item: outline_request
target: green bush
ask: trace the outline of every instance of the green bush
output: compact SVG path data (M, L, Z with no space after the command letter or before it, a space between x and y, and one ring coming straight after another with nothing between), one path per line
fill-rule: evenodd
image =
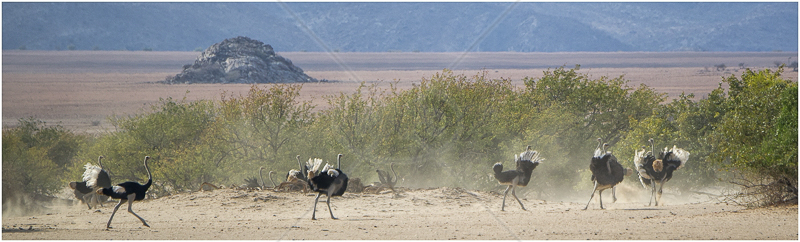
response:
M3 174L2 178L3 188L3 203L17 196L45 195L50 196L55 195L65 186L66 172L71 163L72 159L85 144L87 137L75 134L59 125L47 127L46 123L36 119L19 119L19 126L12 128L3 128L2 146Z
M216 117L214 104L209 101L176 101L171 98L167 98L152 106L149 112L122 117L114 116L109 119L116 130L100 137L81 155L81 160L92 161L100 155L105 156L104 165L112 174L112 181L116 183L131 181L146 182L147 176L143 164L144 156L151 156L150 168L154 178L154 191L157 196L198 187L206 179L216 173L213 159L199 159L205 155L213 151L201 148L209 146L206 134ZM73 172L81 171L84 162L77 162L73 167Z
M664 99L664 94L656 93L652 88L642 85L635 89L627 85L627 81L620 77L612 79L604 77L594 80L575 71L579 68L567 70L562 67L547 72L539 79L526 78L526 97L530 101L525 106L530 108L528 117L530 121L526 126L526 135L522 140L539 150L547 160L535 173L532 181L551 187L551 192L559 191L566 192L576 190L591 190L588 169L590 160L597 145L596 138L602 138L603 142L611 144L610 150L614 152L620 162L627 167L633 166L629 156L624 155L629 148L617 145L637 121L649 117Z
M735 183L743 186L743 193L756 194L759 198L745 202L750 205L772 204L797 199L797 84L780 78L781 68L777 71L764 70L756 72L748 69L742 74L741 79L731 76L723 80L729 85L728 97L724 100L727 110L715 125L715 129L712 135L713 152L708 159L742 176Z
M682 192L700 189L721 179L746 178L773 190L769 203L797 198L797 84L780 79L778 71L745 72L740 79L732 76L723 80L730 86L727 94L721 85L706 98L696 101L691 93L665 103L666 96L645 85L631 88L623 77L592 79L571 69L560 68L546 71L540 78L524 78L525 87L516 87L507 79L487 79L485 71L469 77L444 70L405 90L362 85L353 92L326 96L329 108L317 111L311 101L298 101L302 85L253 85L247 94L236 97L224 92L219 102L163 99L143 113L108 118L116 130L94 137L75 135L59 126L46 128L42 121L20 120L20 127L3 130L3 195L21 191L38 194L54 194L68 181L79 179L85 163L94 163L99 155L105 155L104 163L115 182L143 181L147 178L142 163L144 156L151 155L154 184L149 194L159 196L189 190L197 190L202 182L239 186L247 178L257 176L259 166L277 172L280 181L289 169L297 169L295 155L301 155L301 161L316 157L335 164L336 153L344 154L342 170L366 183L377 181L375 169L387 170L393 162L400 180L398 185L412 187L454 186L472 189L502 190L492 176L491 166L497 162L513 168L513 158L529 144L546 159L534 172L531 185L521 193L533 192L541 199L585 198L591 188L588 167L598 137L603 139L625 167L633 167L633 155L650 137L656 141L656 149L674 145L686 149L692 154L685 168L676 172L670 187ZM634 174L624 182L637 186L638 180Z

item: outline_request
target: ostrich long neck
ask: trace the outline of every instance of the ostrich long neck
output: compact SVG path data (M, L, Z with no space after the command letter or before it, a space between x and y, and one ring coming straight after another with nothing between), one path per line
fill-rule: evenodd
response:
M300 155L298 155L297 154L296 159L298 163L299 168L301 172L301 175L305 175L306 171L303 166L300 160Z
M651 146L651 153L655 158L656 156L656 154L654 152L654 144L653 139L649 139L648 141L650 142Z
M98 159L98 163L102 170L103 168L104 170L104 167L102 163L102 159L104 158L103 156L99 156Z
M276 188L276 185L273 179L272 178L272 174L275 172L271 171L270 171L268 175L269 175L269 178L274 188L275 186Z
M337 169L341 170L340 165L340 160L342 156L342 154L339 154L337 157Z
M259 176L261 179L261 187L264 187L264 181L262 171L265 168L261 167L260 166L259 172Z
M144 161L144 165L146 170L148 174L148 182L144 185L148 187L152 184L152 176L148 166L148 162L150 158L149 156L146 156Z
M393 168L393 163L391 163L390 166L390 168L394 175L394 181L392 182L397 182L397 176L395 170Z
M599 138L597 139L598 145L596 148L596 150L601 148L602 144L602 142L601 138Z

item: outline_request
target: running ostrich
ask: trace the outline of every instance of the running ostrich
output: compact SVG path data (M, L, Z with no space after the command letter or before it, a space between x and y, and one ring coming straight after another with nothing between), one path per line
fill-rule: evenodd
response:
M493 167L495 173L495 177L501 185L509 185L505 191L501 208L501 211L504 211L505 201L509 190L511 190L513 196L518 202L523 210L526 210L521 202L515 194L515 189L517 186L525 188L530 180L533 170L545 159L539 157L539 152L531 150L531 146L527 146L526 151L522 152L518 157L515 153L516 170L503 171L503 166L501 162L496 163Z
M96 193L108 196L115 199L120 199L120 202L116 205L112 214L107 223L107 229L112 229L110 225L113 218L119 207L124 203L128 202L128 212L137 217L146 227L151 227L140 216L133 212L132 207L133 202L143 200L147 191L152 184L152 176L148 166L148 161L151 156L145 156L144 161L144 166L148 175L148 181L143 185L137 182L131 181L123 182L109 188L96 189Z
M615 186L623 181L624 177L633 173L633 170L629 168L625 168L618 162L616 157L609 151L604 150L609 146L607 143L602 143L601 138L597 138L598 145L590 162L590 171L593 173L591 179L594 183L593 191L587 204L583 210L586 210L591 202L595 193L599 191L599 196L600 208L604 209L602 201L602 192L607 189L611 188L612 190L613 203L617 200L615 196Z
M316 158L309 160L308 167L312 167L307 171L308 183L312 190L318 192L317 196L315 198L314 209L312 213L312 220L316 220L315 216L316 208L319 198L323 193L328 197L326 202L332 219L337 219L333 214L330 205L330 200L332 196L342 196L346 190L349 180L347 175L340 170L340 161L343 154L338 154L337 159L337 166L336 170L332 165L326 163L319 173L323 160Z
M672 149L665 148L656 156L654 152L654 142L652 138L648 140L651 146L651 151L647 152L643 147L640 151L635 152L634 162L637 168L638 173L640 177L640 181L645 190L649 185L651 188L651 196L649 200L648 206L652 205L652 201L655 200L655 206L658 206L663 190L663 184L671 179L674 171L682 167L688 160L690 153L673 145Z
M98 157L99 167L88 163L84 166L85 170L82 177L83 182L70 182L69 186L75 190L75 196L81 195L79 198L89 206L89 209L92 209L91 202L95 201L103 206L102 202L100 201L103 196L99 196L93 192L94 189L111 187L111 182L108 171L104 169L102 162L103 157L102 155ZM90 197L88 202L86 202L86 197Z
M83 181L79 182L71 182L69 183L69 187L74 190L74 196L84 203L88 205L88 209L92 209L92 205L91 202L96 199L96 197L92 189L87 186L86 187L86 182ZM102 207L102 203L100 203L101 205Z

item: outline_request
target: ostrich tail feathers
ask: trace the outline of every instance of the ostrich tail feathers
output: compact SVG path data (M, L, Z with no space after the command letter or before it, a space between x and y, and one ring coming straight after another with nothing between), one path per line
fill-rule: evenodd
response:
M309 171L314 172L312 173L317 174L318 170L319 172L322 165L323 161L324 160L317 158L310 158L308 162L307 163L307 167L309 167Z
M83 174L83 179L86 183L87 187L91 188L95 188L97 184L97 180L99 175L102 170L99 166L96 166L89 163L85 164L87 165L84 165L85 170Z
M539 156L539 152L531 150L527 150L519 154L520 160L525 160L532 161L536 160Z

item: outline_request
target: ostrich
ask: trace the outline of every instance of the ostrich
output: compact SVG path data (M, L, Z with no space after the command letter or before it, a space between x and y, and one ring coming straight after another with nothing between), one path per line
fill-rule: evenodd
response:
M394 176L394 179L392 179L389 173L385 171L380 170L376 170L382 186L385 186L394 191L394 187L397 181L397 175L394 169L393 170L393 166L394 162L390 163L390 168Z
M96 197L92 189L87 186L86 187L86 182L82 181L80 182L71 182L69 183L69 187L74 190L74 194L76 198L78 198L81 202L86 203L89 209L92 209L92 204L90 203L94 200L91 200Z
M641 146L641 150L635 152L633 161L641 184L643 188L647 189L651 182L652 178L648 175L646 170L644 167L644 161L645 157L649 156L653 156L652 152L646 152L645 146ZM649 140L652 141L652 139Z
M120 199L120 202L116 205L112 214L107 223L107 229L112 228L110 224L119 207L124 203L128 202L128 212L137 217L146 227L151 227L140 216L133 212L132 207L133 202L143 200L147 191L152 184L152 176L148 166L148 161L151 156L145 156L144 161L144 166L148 175L148 181L143 185L137 182L131 181L124 182L108 188L97 189L96 193L108 196L116 199Z
M82 178L83 182L71 182L70 187L76 190L76 196L78 192L85 194L83 197L84 203L87 196L91 196L90 201L97 201L103 207L102 203L99 198L104 197L92 192L96 189L111 187L111 180L109 176L109 172L103 168L102 161L104 157L102 155L98 157L98 162L99 166L92 165L88 163L84 166L85 170ZM91 205L89 205L89 209L91 209Z
M652 201L655 200L655 206L658 206L663 190L663 184L671 179L674 171L682 167L688 160L690 153L673 145L672 149L665 148L656 155L654 149L653 139L652 138L647 141L651 144L651 151L647 152L643 147L641 151L637 151L634 160L638 172L640 177L640 181L643 187L651 186L651 196L649 200L648 206L652 205Z
M299 167L299 170L292 169L287 173L287 177L286 180L289 181L293 180L291 177L304 181L304 182L307 181L307 177L304 175L307 173L308 167L302 165L300 159L300 155L296 155L296 159Z
M616 202L615 191L615 186L624 180L624 176L632 174L632 169L623 167L617 160L617 159L611 152L605 151L605 148L609 146L598 137L598 145L590 162L590 170L592 173L591 179L594 183L593 191L587 204L583 210L586 210L591 202L595 193L599 191L600 208L604 209L602 202L602 192L607 189L612 188L612 194L613 202Z
M285 187L289 187L290 191L298 187L302 187L304 193L308 190L307 180L308 180L305 174L307 170L307 167L302 165L300 161L300 155L297 155L296 158L300 170L292 169L287 173L286 177L286 181L275 187L274 186L274 191L284 190Z
M245 189L250 189L259 188L260 186L259 182L257 177L253 177L244 179L245 183L243 186Z
M259 169L259 172L260 182L261 180L260 184L260 188L263 189L265 188L265 183L264 181L262 172L264 168L262 165Z
M261 179L261 183L260 185L262 189L264 189L266 188L262 172L263 168L264 169L263 165L259 170L259 176ZM274 172L275 171L271 171L268 173L268 177L273 186L273 188L276 187L275 183L272 179L272 175Z
M274 181L272 177L272 174L276 173L274 171L270 171L268 174L269 179L273 186L273 188L277 187L277 186Z
M511 190L513 196L518 202L523 210L526 210L521 202L515 194L515 189L517 186L522 187L526 187L530 179L533 171L544 159L539 158L539 152L531 150L531 146L527 146L526 151L522 152L518 157L515 153L516 170L503 171L503 166L501 162L496 163L493 167L495 173L495 177L501 185L509 185L505 191L501 209L501 211L504 211L505 201L509 190Z
M347 175L340 170L340 161L343 154L338 154L337 159L337 167L335 170L332 165L327 164L322 168L321 172L317 173L323 161L317 158L309 161L310 170L307 171L308 184L312 189L314 191L319 192L315 198L314 209L312 213L312 220L316 220L315 216L316 208L319 198L323 193L328 197L326 202L332 219L337 219L333 214L330 205L330 200L332 196L342 196L347 189L348 181L349 180Z

